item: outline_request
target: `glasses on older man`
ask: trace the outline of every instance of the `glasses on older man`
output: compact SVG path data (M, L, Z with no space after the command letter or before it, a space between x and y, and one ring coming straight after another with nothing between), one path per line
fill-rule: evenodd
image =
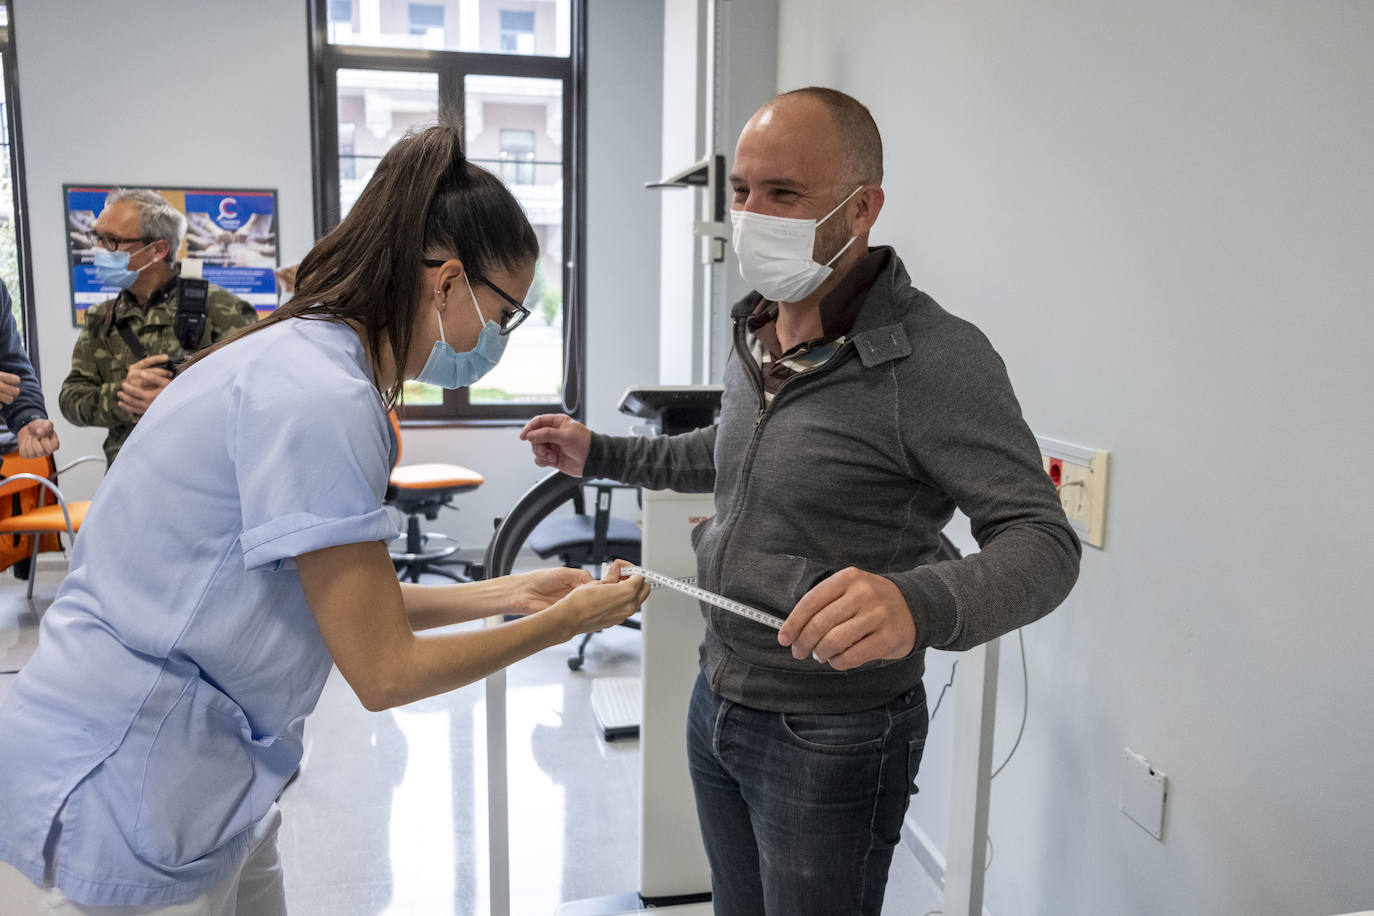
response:
M509 307L502 310L499 322L499 333L504 336L508 334L517 327L529 316L530 312L522 304L489 280L472 271L468 271L468 277L472 280L486 286L508 303ZM424 267L437 268L447 262L443 259L422 259Z
M138 243L145 245L150 244L156 240L142 237L125 238L106 233L96 233L94 237L96 244L112 252L117 250L122 245Z

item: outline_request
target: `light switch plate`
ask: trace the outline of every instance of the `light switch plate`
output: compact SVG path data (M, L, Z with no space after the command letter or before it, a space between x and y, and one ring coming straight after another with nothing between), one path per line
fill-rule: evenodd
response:
M1162 829L1165 803L1167 794L1167 775L1151 766L1146 759L1127 748L1123 748L1121 783L1121 811L1156 838L1162 840Z

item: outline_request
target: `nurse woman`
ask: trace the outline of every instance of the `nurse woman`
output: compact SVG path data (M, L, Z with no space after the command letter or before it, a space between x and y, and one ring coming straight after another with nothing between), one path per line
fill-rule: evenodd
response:
M273 914L286 912L275 836L281 815L273 803L301 760L303 727L334 664L368 710L386 709L458 688L544 648L626 619L649 594L642 577L619 578L618 565L599 583L581 570L553 569L445 587L398 584L385 543L396 530L382 503L396 447L386 412L410 378L451 387L469 385L493 366L525 312L520 306L534 275L538 241L516 200L496 176L464 160L457 128L442 124L402 139L386 155L348 216L302 259L294 298L260 323L204 352L154 402L109 470L84 521L67 576L41 623L39 646L0 708L0 912ZM502 613L525 615L498 627L424 634L416 632Z

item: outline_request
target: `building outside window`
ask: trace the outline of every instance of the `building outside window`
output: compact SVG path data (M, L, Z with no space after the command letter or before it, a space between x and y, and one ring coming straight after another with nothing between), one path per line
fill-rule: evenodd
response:
M518 421L546 411L580 412L582 353L578 291L582 260L571 241L581 218L581 194L572 179L581 133L581 56L572 39L575 16L582 16L582 0L450 0L443 4L418 4L395 0L358 0L346 12L323 0L309 0L314 21L325 20L325 41L314 46L315 106L317 233L323 234L347 214L386 151L409 130L435 124L440 112L461 112L465 156L503 178L523 207L538 237L541 253L525 304L532 316L512 334L502 361L472 389L452 392L411 382L406 387L402 415L407 422ZM505 49L512 24L525 37L514 40L517 50Z
M535 45L535 17L533 11L500 10L500 48L503 53L533 54Z
M534 183L535 150L535 131L509 128L500 128L500 144L501 176L510 184L528 185Z
M409 28L410 34L425 36L425 47L444 48L444 6L436 4L424 4L410 3L408 8Z

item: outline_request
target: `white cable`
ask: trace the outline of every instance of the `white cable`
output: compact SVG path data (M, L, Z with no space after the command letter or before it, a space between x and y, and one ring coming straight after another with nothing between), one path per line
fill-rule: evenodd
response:
M943 686L934 707L930 713L929 722L933 723L935 717L939 710L946 692L952 686L957 668L958 660L956 659L952 664L948 681Z
M1028 713L1028 675L1026 662L1023 631L1017 629L1023 673L1023 714L1019 730L1013 746L1002 763L992 774L989 781L995 778L1009 762L1019 746L1026 724Z

